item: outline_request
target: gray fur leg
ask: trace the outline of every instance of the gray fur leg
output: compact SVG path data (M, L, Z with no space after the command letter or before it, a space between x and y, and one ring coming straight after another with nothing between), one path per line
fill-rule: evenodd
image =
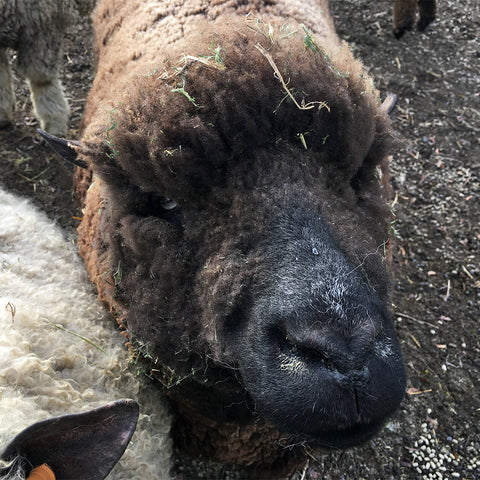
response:
M28 79L28 83L30 88L35 115L39 120L42 129L54 135L61 136L65 136L67 132L67 127L70 110L64 95L63 87L58 77L45 82L36 82L32 79Z
M13 115L15 104L15 96L13 87L11 70L5 49L0 49L0 128L3 128L9 125L13 120Z
M34 43L26 42L19 47L18 54L18 71L28 80L35 115L40 122L41 128L51 134L62 136L66 136L69 113L69 108L64 95L64 90L59 78L59 73L62 63L62 50L60 41L63 37L63 31L52 30L45 32L39 32Z

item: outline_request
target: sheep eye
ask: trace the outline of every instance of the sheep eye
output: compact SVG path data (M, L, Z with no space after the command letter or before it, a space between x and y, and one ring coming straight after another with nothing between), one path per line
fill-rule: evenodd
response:
M178 206L176 202L173 200L167 197L161 197L160 200L160 205L162 209L169 211L174 209Z
M157 197L156 203L156 207L154 210L157 217L162 219L170 223L174 224L181 227L183 223L182 218L182 214L181 210L178 205L177 202L167 197Z
M153 192L146 193L142 193L133 196L134 205L133 208L137 215L143 217L157 217L159 218L175 224L181 224L181 210L176 202L168 197L161 196Z

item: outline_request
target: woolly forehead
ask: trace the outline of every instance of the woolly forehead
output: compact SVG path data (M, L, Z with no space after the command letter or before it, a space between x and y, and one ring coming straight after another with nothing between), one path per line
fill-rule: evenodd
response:
M270 42L257 32L250 32L243 27L242 33L216 34L203 40L180 64L167 64L166 73L156 72L138 79L134 87L111 114L111 124L106 133L109 160L94 161L100 173L106 168L120 168L127 174L129 181L148 191L156 191L173 196L181 192L186 193L193 185L222 185L241 164L250 169L247 160L255 158L260 150L270 152L271 165L262 165L265 170L277 167L280 157L289 157L292 163L306 160L318 175L319 169L332 181L348 184L365 163L370 165L371 173L384 156L389 139L389 122L385 115L379 112L377 97L358 63L352 58L343 64L350 66L352 71L340 70L329 56L315 44L308 46L303 29L281 41ZM350 55L348 49L340 54L343 60ZM174 182L177 192L168 192Z

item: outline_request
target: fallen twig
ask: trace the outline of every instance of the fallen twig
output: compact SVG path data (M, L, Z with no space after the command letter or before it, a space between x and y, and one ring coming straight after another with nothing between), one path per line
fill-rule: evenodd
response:
M447 291L445 295L443 296L443 300L446 301L447 301L450 295L450 279L448 279L447 284Z
M429 322L417 319L409 315L397 312L395 312L395 315L412 321L423 325L427 325L434 328L437 328L437 326Z
M409 333L411 334L409 334L412 339L419 349L420 347L421 349L421 345L420 344L413 334Z
M432 389L422 390L412 387L407 390L407 394L410 395L419 395L432 392Z

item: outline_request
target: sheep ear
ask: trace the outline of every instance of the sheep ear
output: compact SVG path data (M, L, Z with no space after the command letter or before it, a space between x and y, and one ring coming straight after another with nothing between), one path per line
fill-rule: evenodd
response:
M34 424L17 435L0 456L2 460L11 461L19 457L25 460L27 470L45 463L49 466L57 478L103 480L113 468L123 454L135 430L139 412L138 404L132 400L120 400L87 412L48 419Z
M37 131L51 148L64 159L82 168L88 168L87 163L82 160L78 158L78 153L76 147L83 148L83 144L78 141L67 140L58 138L52 135L41 129L37 129Z
M380 107L382 111L384 111L389 115L390 115L394 108L396 104L397 100L397 95L393 94L388 94L384 101L382 103Z

